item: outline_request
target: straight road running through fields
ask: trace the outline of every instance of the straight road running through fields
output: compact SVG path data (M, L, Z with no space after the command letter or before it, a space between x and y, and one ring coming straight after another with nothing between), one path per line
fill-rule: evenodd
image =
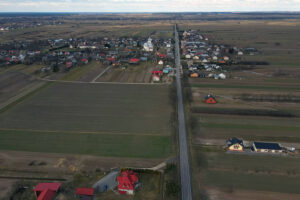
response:
M190 173L189 154L187 141L187 137L185 119L183 100L182 94L181 77L181 72L182 70L180 66L180 57L179 42L179 38L177 29L177 25L176 24L174 28L175 36L175 54L176 76L177 93L178 103L178 113L179 135L179 148L180 152L179 156L180 166L181 190L182 200L192 200L192 195L191 182Z

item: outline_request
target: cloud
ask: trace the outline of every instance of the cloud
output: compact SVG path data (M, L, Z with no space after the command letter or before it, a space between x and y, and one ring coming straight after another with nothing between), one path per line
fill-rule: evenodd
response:
M300 11L300 0L208 0L210 1L204 0L53 0L49 1L43 0L0 0L0 12L172 12L193 11L197 12L216 11Z

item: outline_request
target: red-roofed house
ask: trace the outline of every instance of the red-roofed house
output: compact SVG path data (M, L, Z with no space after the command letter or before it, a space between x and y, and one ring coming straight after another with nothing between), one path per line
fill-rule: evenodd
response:
M205 102L208 104L216 104L217 103L215 97L211 95L207 95L205 98Z
M140 60L141 59L135 58L131 58L129 63L132 64L138 64Z
M153 69L152 74L162 75L163 73L163 71L161 70L154 70Z
M88 59L84 58L81 59L82 63L87 64L88 64Z
M159 54L157 55L161 58L166 58L167 55L165 54Z
M118 185L118 192L121 194L128 194L133 195L135 190L135 187L139 180L136 173L130 170L126 170L128 171L123 171L120 176L117 177Z
M113 62L115 61L115 58L111 57L108 57L107 60Z
M77 188L76 191L76 195L79 200L93 200L94 194L94 188Z
M72 62L68 61L70 62L66 62L66 68L69 69L73 66Z
M35 194L37 198L37 200L53 200L55 196L61 185L61 183L38 183L34 189Z

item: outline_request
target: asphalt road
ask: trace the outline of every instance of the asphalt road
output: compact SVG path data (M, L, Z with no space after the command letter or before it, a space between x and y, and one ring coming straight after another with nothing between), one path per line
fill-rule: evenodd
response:
M175 54L176 76L177 91L178 103L178 109L179 141L179 146L180 154L179 152L180 170L181 188L182 200L192 200L191 178L190 175L189 153L188 149L187 138L185 119L183 100L182 94L181 77L180 56L179 42L179 38L177 29L177 25L175 25Z

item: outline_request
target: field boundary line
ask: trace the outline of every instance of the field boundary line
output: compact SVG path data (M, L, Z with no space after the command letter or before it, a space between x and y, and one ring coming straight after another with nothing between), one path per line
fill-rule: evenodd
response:
M72 134L87 134L106 135L126 135L145 136L155 136L164 137L172 135L170 134L164 134L146 133L132 133L126 132L108 131L102 131L98 132L94 131L70 131L52 130L43 130L25 129L16 129L0 128L0 131L11 131L22 132L26 132L45 133L53 133Z

